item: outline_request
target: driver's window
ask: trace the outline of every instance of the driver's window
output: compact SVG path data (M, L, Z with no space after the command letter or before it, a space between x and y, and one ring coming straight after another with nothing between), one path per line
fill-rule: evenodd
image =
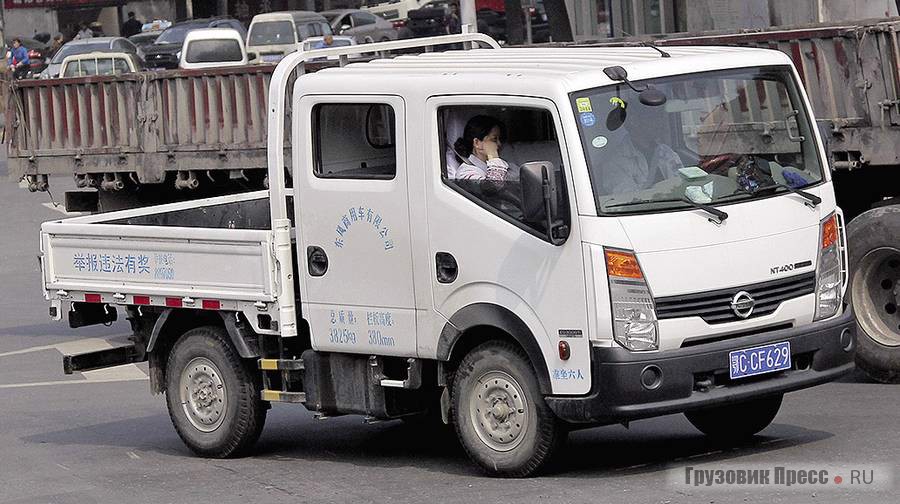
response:
M439 107L438 118L441 132L442 164L442 177L445 183L485 209L542 237L548 235L548 226L569 225L568 201L561 152L552 115L542 108L487 105L460 105ZM552 192L551 214L555 214L564 222L550 223L542 196L545 183Z

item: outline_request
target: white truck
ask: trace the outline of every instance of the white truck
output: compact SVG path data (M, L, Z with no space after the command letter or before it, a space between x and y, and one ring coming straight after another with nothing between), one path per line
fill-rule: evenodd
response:
M358 413L369 420L439 418L453 426L470 457L490 475L527 476L540 469L573 429L683 412L700 431L721 439L752 436L772 422L786 393L832 380L854 368L855 326L851 310L842 301L847 279L843 223L807 98L788 56L763 48L666 48L665 56L653 48L502 48L483 34L458 35L292 53L278 64L269 89L269 190L46 222L40 231L43 286L53 318L68 312L70 327L112 322L122 310L134 329L133 345L63 358L65 370L71 372L149 360L152 391L166 394L170 416L182 440L200 456L223 457L245 453L259 437L270 402L298 402L321 417ZM306 60L362 52L417 48L424 52L303 74ZM432 53L433 45L463 44L466 50ZM289 126L290 149L281 149ZM290 94L286 83L299 72Z

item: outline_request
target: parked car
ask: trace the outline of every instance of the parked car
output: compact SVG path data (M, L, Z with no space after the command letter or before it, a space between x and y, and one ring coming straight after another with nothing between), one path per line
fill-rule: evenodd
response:
M242 38L246 38L246 32L240 22L232 18L209 18L181 22L175 24L163 31L152 45L144 49L144 55L145 63L148 68L174 69L179 67L181 56L182 47L188 34L195 30L209 28L231 28L239 32Z
M179 68L190 69L216 68L247 65L248 61L247 53L244 43L244 36L236 30L231 28L209 28L193 30L186 35L180 55Z
M63 60L69 56L100 51L106 51L121 52L139 55L137 47L127 39L122 37L94 37L96 38L73 40L66 43L60 49L54 56L45 70L40 74L41 78L54 78L59 77Z
M136 54L121 52L98 52L89 53L69 56L64 59L61 65L60 76L65 78L69 77L100 76L116 75L140 71L144 67Z
M450 29L451 6L458 5L458 0L434 0L422 4L419 8L407 12L408 18L405 25L410 32L412 36L419 37L432 36L446 34L452 31L460 31ZM499 41L507 41L507 33L504 0L476 0L478 32L486 34ZM532 42L549 42L549 27L542 0L536 0L535 4L527 9L531 20Z
M255 15L251 22L247 42L248 49L251 53L250 63L274 63L279 61L286 55L299 49L303 41L310 37L319 37L334 34L333 30L327 19L318 13L307 11L284 11Z
M364 10L354 9L344 9L326 11L321 13L329 22L335 34L355 37L358 42L366 43L390 41L398 39L398 32L391 22Z
M303 43L303 50L307 51L337 47L343 47L357 45L357 41L354 37L346 36L331 36L331 43L327 44L327 37L308 37ZM339 56L329 56L326 58L318 58L310 61L333 60L338 60ZM348 59L362 58L362 54L349 54Z
M6 52L8 52L12 46L12 40L18 38L21 42L23 46L27 49L30 62L30 68L29 72L33 75L38 75L47 67L47 60L46 56L49 52L49 46L45 43L33 38L19 37L6 37L4 41L6 46Z
M405 26L409 11L417 9L429 3L432 0L362 0L362 4L361 9L377 15L393 23L396 29Z
M144 50L148 47L152 46L161 34L163 30L158 30L156 31L152 31L142 32L128 37L128 40L132 42L138 48L139 54L143 60L144 54Z

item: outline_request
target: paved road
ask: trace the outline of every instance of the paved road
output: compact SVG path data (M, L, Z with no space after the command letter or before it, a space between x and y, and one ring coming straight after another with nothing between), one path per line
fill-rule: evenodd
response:
M900 387L869 383L859 376L788 396L775 423L746 445L724 449L705 440L680 415L633 423L629 429L617 425L574 433L560 459L544 477L516 481L488 479L476 472L451 437L413 430L396 421L365 426L357 416L318 421L302 408L275 405L254 457L235 460L205 460L192 456L179 440L169 422L163 397L150 395L144 367L130 366L68 377L61 372L61 352L98 347L126 336L126 325L75 330L49 320L38 288L40 279L36 259L39 222L63 216L45 205L48 195L31 195L3 177L0 181L0 352L0 502L107 502L355 502L517 502L573 503L584 502L646 503L715 502L897 502L893 492L834 485L825 488L731 489L690 488L671 481L687 466L760 465L867 467L880 463L883 470L898 475Z

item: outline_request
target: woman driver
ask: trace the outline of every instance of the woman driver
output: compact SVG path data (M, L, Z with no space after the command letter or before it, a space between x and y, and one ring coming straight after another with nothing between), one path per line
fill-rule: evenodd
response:
M456 170L454 178L458 180L488 180L494 182L506 182L509 178L509 164L499 157L499 151L502 145L502 139L504 132L504 125L497 119L484 115L478 115L471 118L466 124L462 137L456 140L454 148L458 156L465 161Z

